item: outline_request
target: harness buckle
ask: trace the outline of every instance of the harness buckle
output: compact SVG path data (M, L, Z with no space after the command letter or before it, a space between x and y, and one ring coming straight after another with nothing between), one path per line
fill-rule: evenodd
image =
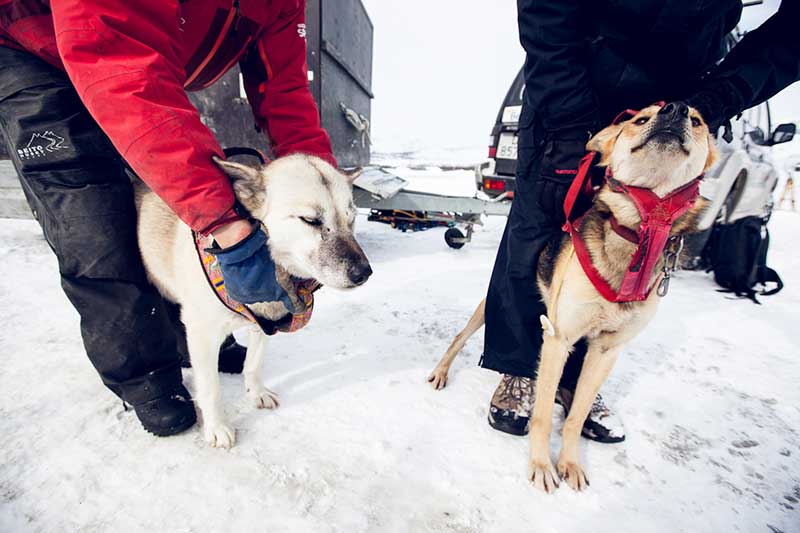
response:
M668 294L669 288L670 278L669 273L665 273L664 277L661 280L657 288L657 293L659 297L664 297Z
M657 292L658 296L663 297L668 293L669 289L671 274L679 269L678 259L684 247L684 236L671 236L663 251L664 263L662 270L663 277L658 285Z

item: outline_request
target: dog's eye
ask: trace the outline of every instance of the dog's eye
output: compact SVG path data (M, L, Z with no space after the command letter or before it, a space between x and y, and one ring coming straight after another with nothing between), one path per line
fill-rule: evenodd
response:
M649 118L650 117L641 117L634 121L635 126L636 125L642 125L648 122Z
M322 220L318 218L302 217L303 216L299 217L303 222L311 226L318 227L322 225Z
M696 117L691 117L691 123L693 127L698 127L702 124L700 120Z

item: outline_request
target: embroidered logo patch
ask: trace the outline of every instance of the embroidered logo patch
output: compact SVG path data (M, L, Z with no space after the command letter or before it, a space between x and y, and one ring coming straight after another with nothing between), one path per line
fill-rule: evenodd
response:
M50 130L41 133L33 133L27 144L23 147L17 149L18 155L21 160L27 160L45 156L50 153L69 147L65 145L65 139Z
M306 24L304 23L299 23L297 26L297 32L299 36L300 37L304 39L306 38Z

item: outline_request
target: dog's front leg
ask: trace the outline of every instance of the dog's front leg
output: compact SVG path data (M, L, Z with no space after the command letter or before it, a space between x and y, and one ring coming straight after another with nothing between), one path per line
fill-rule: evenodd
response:
M277 395L265 387L262 381L262 365L268 342L268 338L256 325L249 328L247 352L243 371L246 395L257 408L266 408L270 409L278 407L279 403Z
M183 321L186 326L187 342L193 371L195 390L195 402L201 411L203 419L203 431L205 439L212 447L230 448L235 442L235 431L227 423L223 414L220 399L220 388L218 368L219 347L224 339L225 333L199 316L184 316Z
M550 493L558 487L557 476L550 457L550 437L552 426L552 414L556 391L568 354L568 348L565 342L558 337L544 335L536 383L534 407L530 425L530 479L536 487Z
M562 439L562 446L557 464L558 475L573 489L579 491L588 487L588 481L579 460L579 443L582 427L600 388L607 378L620 350L619 346L609 347L610 336L603 336L591 342L585 358L570 411L563 428Z

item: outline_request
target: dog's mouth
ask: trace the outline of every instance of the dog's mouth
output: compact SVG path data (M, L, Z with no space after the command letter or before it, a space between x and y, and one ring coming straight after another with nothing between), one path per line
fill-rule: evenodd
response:
M635 152L643 148L650 143L653 142L659 145L676 145L684 154L689 155L689 151L685 145L686 140L683 129L668 125L664 127L658 128L649 133L642 143L630 150Z

